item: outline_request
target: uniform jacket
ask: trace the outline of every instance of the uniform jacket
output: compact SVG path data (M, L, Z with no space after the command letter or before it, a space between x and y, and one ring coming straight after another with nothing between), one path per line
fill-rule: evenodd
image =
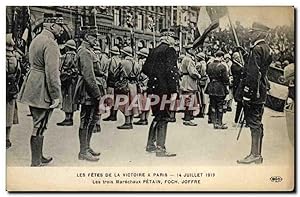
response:
M147 87L147 85L149 78L142 72L142 68L146 60L147 59L140 59L138 62L138 79L137 77L138 83L138 89L139 93L143 93L141 92L146 91Z
M157 47L151 50L145 63L143 67L142 72L147 75L149 79L148 84L148 88L147 92L150 94L155 94L159 95L175 93L178 92L179 86L179 73L177 65L177 60L178 56L174 48L168 46L168 44L162 43Z
M129 56L126 56L121 62L122 68L130 83L137 83L137 79L140 71L139 70L139 66L137 61L133 58Z
M264 40L259 40L254 43L254 45L250 48L250 52L244 68L244 75L241 83L236 93L236 97L240 99L240 100L244 97L250 99L250 103L261 104L265 103L267 95L267 91L269 87L269 83L267 77L267 73L270 65L272 61L271 51L269 47Z
M243 70L244 68L242 64L233 60L232 66L231 67L231 71L233 78L233 93L235 96L235 93L242 79L243 74ZM237 100L237 98L234 99Z
M58 45L54 38L54 36L51 32L47 30L43 30L32 42L29 49L29 60L31 67L29 72L24 82L20 91L19 100L21 102L29 105L30 106L41 108L48 109L54 99L61 99L61 85L59 67L59 60L60 54Z
M83 41L81 45L78 49L77 56L78 54L78 56L79 77L75 92L74 99L76 103L82 103L80 104L90 105L94 103L95 99L100 97L101 93L97 83L97 81L95 73L95 68L97 68L99 63L99 59L90 46L86 41Z
M226 87L229 83L229 77L226 66L221 62L220 61L215 59L214 61L210 63L207 67L207 74L209 78L210 81L205 92L211 96L226 96L228 93L228 91Z
M121 66L121 60L119 56L112 56L108 61L108 78L107 83L108 87L114 87L115 81L115 77L116 71L119 66Z
M94 68L97 84L102 92L101 95L105 94L107 87L108 70L109 68L109 60L108 56L104 53L98 52L100 53L96 53L98 60L98 62L93 64L95 67Z
M188 54L183 58L181 68L183 76L182 75L181 87L180 87L182 91L189 92L194 92L198 90L197 81L200 80L201 76L198 72L196 68L194 59Z
M60 69L62 85L64 86L68 86L75 83L75 85L76 85L78 74L78 68L77 59L78 61L77 55L75 51L68 51L66 54L61 57L61 64L62 64ZM65 84L63 78L69 78L65 80ZM65 88L67 87L62 87L62 89ZM65 77L63 76L67 76Z

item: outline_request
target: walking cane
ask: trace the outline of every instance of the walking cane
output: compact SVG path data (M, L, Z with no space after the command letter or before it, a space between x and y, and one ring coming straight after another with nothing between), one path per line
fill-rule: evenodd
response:
M240 128L238 134L237 139L238 141L243 128L245 119L243 114L244 110L243 108L242 108L239 118L237 126L241 121L241 123Z

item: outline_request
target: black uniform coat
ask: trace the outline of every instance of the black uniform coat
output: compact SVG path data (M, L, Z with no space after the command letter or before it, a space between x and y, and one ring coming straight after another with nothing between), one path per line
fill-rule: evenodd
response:
M267 77L267 73L270 65L272 61L271 51L269 47L264 40L259 40L254 43L254 45L250 48L250 52L244 68L244 75L241 83L236 93L236 97L242 101L243 97L250 99L250 102L256 104L264 104L267 96L267 91L269 88L269 83Z
M214 60L214 61L210 63L207 67L207 74L210 80L205 93L210 95L211 96L226 96L228 93L228 91L226 87L229 83L229 77L226 66L221 62L218 60Z
M163 95L167 95L168 99L172 93L177 93L179 88L179 77L178 73L179 73L177 65L177 60L178 56L174 48L170 47L165 43L161 43L161 44L152 50L151 50L145 63L141 71L149 77L148 84L148 88L147 90L148 94L153 94L158 95L161 99ZM168 111L167 107L160 109L160 101L159 104L155 106L152 106L152 110L155 116L163 116L163 117L167 116L167 111Z
M243 73L243 68L244 68L242 64L233 60L233 63L231 67L231 71L233 78L233 91L234 99L237 100L239 99L237 98L235 98L235 94L242 79Z

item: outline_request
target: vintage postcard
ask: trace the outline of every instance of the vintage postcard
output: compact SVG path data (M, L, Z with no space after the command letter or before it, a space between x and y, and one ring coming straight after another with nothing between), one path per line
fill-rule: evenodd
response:
M295 8L291 6L179 6L6 6L6 188L7 192L34 191L203 191L274 191L295 192L295 141L294 137L295 73Z

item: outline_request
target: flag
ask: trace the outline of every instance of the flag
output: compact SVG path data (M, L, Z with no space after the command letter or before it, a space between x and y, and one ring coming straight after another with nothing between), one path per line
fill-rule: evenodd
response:
M24 54L26 53L26 47L29 47L29 45L32 39L31 32L30 15L30 11L29 7L23 6L19 6L15 8L14 12L13 21L12 20L13 26L12 31L13 37L16 43L16 48L21 52Z
M202 45L205 39L210 32L215 29L219 26L219 19L227 14L228 10L227 11L227 7L211 6L202 6L204 7L200 7L199 13L198 15L197 28L195 35L195 40L193 46L195 48L196 48L201 45Z

